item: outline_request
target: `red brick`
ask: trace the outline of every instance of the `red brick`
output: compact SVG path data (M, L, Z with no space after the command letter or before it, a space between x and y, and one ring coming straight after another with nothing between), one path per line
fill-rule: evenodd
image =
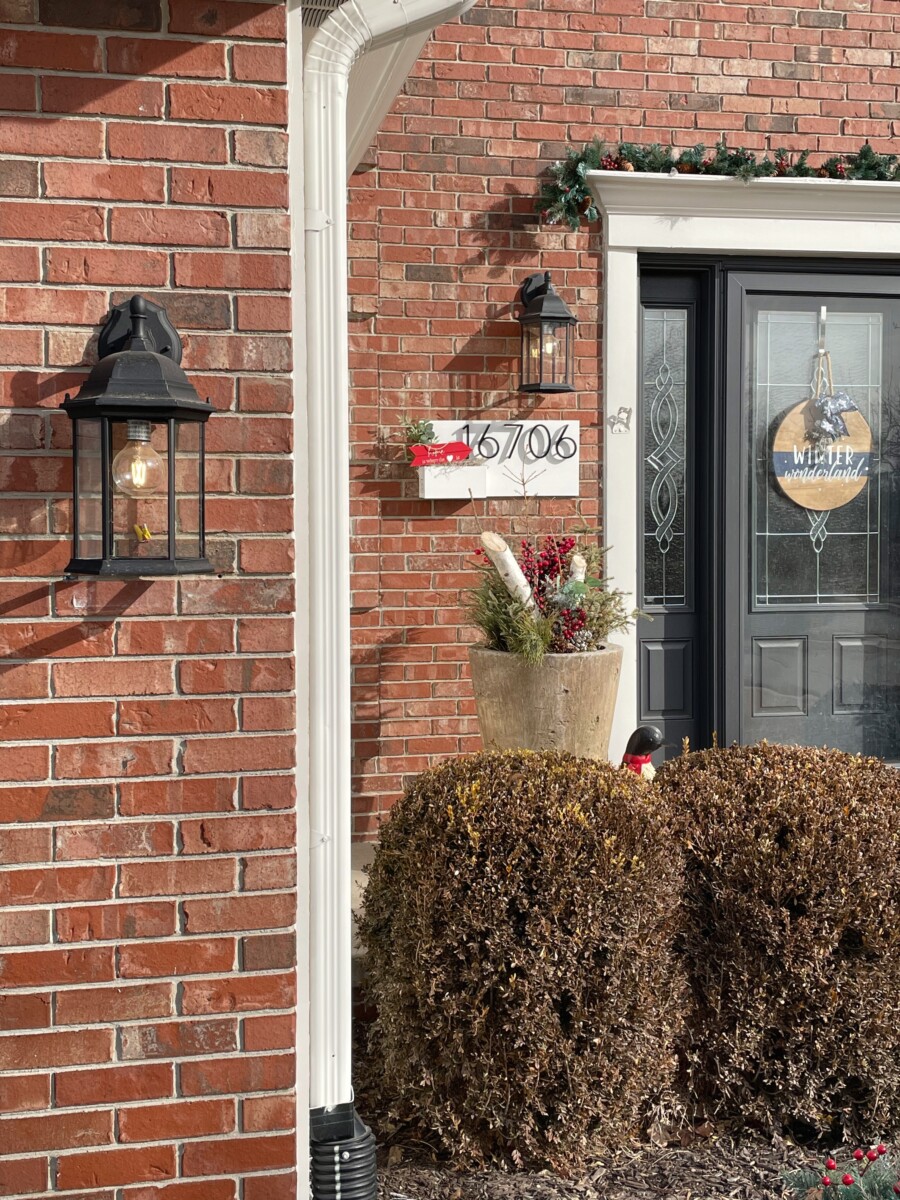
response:
M114 1030L106 1029L27 1034L19 1033L0 1037L0 1070L13 1070L108 1062L112 1059L114 1047Z
M112 817L115 810L114 792L110 784L93 785L22 787L11 789L0 789L0 808L6 821L38 822L43 821L53 822Z
M238 645L241 653L270 653L276 651L288 651L292 649L294 637L293 622L287 618L278 617L274 618L251 618L238 621Z
M123 775L151 775L170 774L174 764L174 747L170 741L158 742L131 742L121 739L108 743L98 742L79 745L67 743L57 747L55 773L61 778L99 778Z
M273 212L238 212L236 216L236 246L242 248L279 248L286 249L290 247L290 223L287 215Z
M57 834L56 857L58 861L105 858L143 857L170 854L175 850L172 824L135 822L126 824L87 825L60 829Z
M113 630L111 624L83 623L74 624L70 621L44 622L39 626L29 622L10 623L0 629L0 650L8 657L64 657L74 654L81 656L101 656L113 653Z
M161 0L130 0L124 5L118 0L79 0L77 7L73 7L70 0L40 0L40 15L43 23L49 25L72 26L93 29L124 29L157 32L161 27Z
M231 169L216 170L207 168L172 167L172 202L182 204L206 204L229 207L282 208L287 207L287 175L283 172Z
M9 946L39 945L50 942L49 912L36 909L31 909L21 912L0 912L0 945ZM0 979L5 978L5 972L0 971Z
M259 776L246 778L243 784L242 807L247 810L292 808L296 800L294 780L288 776Z
M220 128L121 122L114 122L109 125L108 137L110 158L116 158L172 162L204 162L223 163L227 161L228 155L226 130ZM4 136L0 133L0 146Z
M109 947L93 947L86 949L55 949L6 954L3 959L2 982L6 988L81 984L113 979L114 973L113 949ZM50 916L46 912L40 915L46 917Z
M251 738L238 736L230 738L186 738L183 758L183 768L186 773L208 773L221 770L242 770L287 769L295 764L295 746L293 736L259 736Z
M126 661L55 663L52 669L55 696L118 696L167 694L174 690L173 663L155 660L132 660Z
M243 882L245 890L275 890L294 887L296 883L296 855L258 856L244 860L244 869Z
M62 991L58 994L55 1021L57 1025L106 1023L137 1020L174 1015L174 987L171 983L145 984L131 986Z
M253 1176L246 1179L243 1196L244 1200L294 1200L297 1194L297 1177L295 1171L286 1174Z
M15 246L0 247L0 280L7 282L15 282L36 281L40 275L40 262L37 247Z
M102 292L83 292L43 287L39 289L27 288L11 288L6 291L0 311L7 322L74 324L89 324L104 313L106 306L106 298ZM68 308L62 316L60 307L67 304ZM78 169L77 164L66 164L74 170Z
M70 249L51 247L47 253L47 278L48 282L116 285L125 284L134 287L158 286L165 283L168 275L168 259L162 252L130 250Z
M271 894L263 896L253 896L210 899L197 899L189 898L184 901L185 931L190 934L258 929L275 929L293 925L294 918L294 898L288 894Z
M201 704L194 700L178 700L155 701L123 701L119 707L120 716L119 731L124 734L143 733L148 735L166 733L180 734L235 731L237 724L234 700L206 701Z
M49 667L45 664L0 663L0 698L7 699L46 698L49 694Z
M0 1077L0 1112L6 1113L33 1111L50 1108L51 1075L44 1075L15 1075Z
M239 296L237 300L237 328L241 330L266 330L275 331L291 329L291 309L289 297L264 296Z
M296 965L296 936L292 933L283 933L275 934L267 933L262 935L242 938L242 960L244 971L264 971L288 968Z
M182 985L182 1011L187 1015L199 1015L226 1012L242 1012L290 1008L295 1002L293 973L288 974L230 978L217 980L187 980Z
M40 355L39 347L40 333L36 330L0 330L0 363L31 365L37 361ZM7 501L5 506L4 523L9 527L3 529L4 534L18 531L36 533L46 532L46 513L35 504L26 504ZM2 207L0 207L0 223L2 223Z
M0 705L0 737L7 742L22 740L68 738L84 738L108 736L114 733L115 703L76 703L61 704L45 702L40 703Z
M42 1158L0 1161L0 1196L8 1196L44 1192L48 1185L48 1163L46 1157Z
M42 105L44 113L87 113L132 116L146 118L164 116L164 89L162 83L152 81L128 82L116 81L116 87L110 88L107 78L71 78L60 76L45 76L42 81Z
M63 1191L77 1188L111 1186L148 1181L155 1182L174 1177L176 1173L176 1152L174 1146L155 1146L132 1149L119 1149L100 1152L67 1154L59 1157L57 1168L57 1189Z
M164 168L129 165L98 165L55 162L50 161L44 167L46 194L52 198L86 198L98 200L139 200L146 203L161 202L165 195Z
M204 0L170 0L169 31L175 33L190 33L201 34L205 37L220 35L236 38L254 38L283 40L286 34L284 5L263 5L232 0L218 0L213 6Z
M148 1025L126 1026L121 1029L121 1055L124 1059L161 1058L214 1054L238 1050L236 1021L230 1020L208 1020L204 1021L172 1022Z
M209 1175L219 1174L223 1171L238 1173L246 1171L261 1171L293 1166L294 1159L294 1138L290 1136L273 1135L269 1136L247 1137L207 1142L190 1142L185 1145L182 1158L182 1170L185 1175Z
M292 426L290 421L280 417L243 417L221 418L210 430L207 441L207 452L244 452L252 454L275 453L288 453L292 447ZM251 594L262 590L263 584L255 584L248 587Z
M150 210L135 208L113 209L111 216L111 239L120 242L167 246L229 246L230 230L227 216L223 212L207 210L197 211L175 211L163 209ZM190 283L186 286L198 286Z
M291 580L228 579L222 580L199 579L192 582L189 589L185 588L182 595L182 611L189 614L208 613L231 613L236 614L265 612L272 613L293 611L293 592Z
M165 1104L122 1109L119 1114L119 1137L122 1142L144 1142L199 1137L208 1135L229 1133L235 1129L235 1103L230 1100L201 1100L190 1102Z
M0 206L0 237L6 239L35 240L46 237L47 231L52 228L54 241L105 241L105 228L103 210L98 206L49 204L45 201L29 202L17 202L9 201Z
M170 115L173 120L203 120L232 123L275 125L285 125L287 118L287 94L285 89L214 84L174 83L169 85Z
M245 541L240 543L239 559L241 570L246 573L267 575L280 574L289 574L293 569L295 559L293 542L288 539L267 538L259 540ZM270 646L265 649L277 649L282 647Z
M178 287L264 289L273 290L284 290L290 285L290 266L288 257L248 253L220 254L176 253L174 255L174 276ZM181 213L172 213L171 217L179 217ZM226 241L218 244L226 245Z
M246 1017L243 1023L244 1037L244 1047L247 1052L283 1049L292 1049L296 1040L295 1019L293 1015L268 1015L264 1017ZM290 1083L282 1086L292 1086Z
M0 20L4 23L17 23L32 24L37 20L36 0L0 0Z
M241 728L246 731L265 731L286 730L295 729L295 704L293 698L247 697L242 702Z
M234 161L243 164L267 167L287 167L288 135L281 131L263 129L241 128L233 132ZM253 214L241 214L247 218ZM238 225L240 229L241 220L239 216ZM234 47L236 52L240 47Z
M0 865L10 865L22 863L47 862L52 858L52 832L50 828L17 828L6 826L0 839Z
M293 846L295 842L294 817L290 815L273 817L267 813L257 816L239 816L220 818L207 818L195 821L186 820L180 823L184 854L223 853L250 851Z
M284 83L286 79L286 49L284 45L266 46L239 44L234 47L232 53L232 69L234 79L242 81L255 81L275 83Z
M2 1128L4 1154L22 1154L38 1150L61 1150L84 1146L97 1146L112 1141L112 1111L98 1112L55 1114L50 1113L35 1117L16 1118L3 1121Z
M295 1065L293 1055L270 1055L259 1057L250 1057L245 1054L237 1058L187 1062L181 1065L182 1092L186 1096L208 1095L267 1091L292 1087L295 1079Z
M175 78L186 77L225 79L226 75L225 46L220 42L192 42L158 39L137 39L112 37L107 40L108 71L115 74L136 75L162 75Z
M68 119L64 120L49 118L4 116L0 129L0 153L6 154L36 156L43 158L58 156L70 158L100 158L103 150L103 124L98 121Z
M295 1096L282 1096L250 1097L242 1101L242 1129L245 1133L260 1132L271 1130L293 1129L295 1121Z
M0 877L0 905L19 904L52 904L83 900L105 899L112 896L115 883L115 867L55 867L51 870L33 869L17 869L5 871Z
M160 654L181 656L190 654L229 653L235 651L235 641L232 621L218 621L179 619L180 620L150 621L145 620L124 622L120 626L116 650L119 655Z
M58 940L64 943L100 940L120 941L124 939L168 937L176 932L177 916L175 904L170 901L140 902L69 908L57 911L55 917Z
M158 1188L126 1188L121 1200L235 1200L237 1186L233 1180L223 1179L204 1179L202 1183L190 1182L177 1182Z
M51 997L49 993L42 994L30 993L16 995L10 994L0 995L0 1030L7 1032L14 1030L34 1030L51 1026Z
M232 938L178 940L148 945L129 945L120 947L118 954L118 975L123 978L150 978L156 976L175 976L226 972L234 969L236 962L236 940Z
M69 35L53 32L20 31L12 35L7 35L0 46L0 66L34 68L44 71L66 71L89 72L102 70L102 60L99 39L91 36Z
M49 771L49 749L45 746L14 747L0 747L0 778L10 781L27 781L45 778Z
M155 862L128 862L121 865L119 871L119 892L120 896L187 895L194 893L227 892L235 888L235 862L230 859L217 860L174 860Z
M235 778L217 778L213 779L177 779L158 783L145 781L133 783L123 781L120 785L120 810L123 816L229 811L234 809L237 786Z
M206 695L221 693L233 694L258 691L262 692L287 691L293 687L293 667L291 658L239 658L232 657L225 659L197 659L182 661L179 670L179 686L185 693Z
M26 111L34 111L36 107L36 81L33 73L24 75L0 75L0 109Z
M174 1069L171 1063L149 1063L145 1064L85 1071L65 1071L56 1073L55 1092L57 1105L64 1107L78 1107L91 1104L129 1102L169 1097L174 1094Z

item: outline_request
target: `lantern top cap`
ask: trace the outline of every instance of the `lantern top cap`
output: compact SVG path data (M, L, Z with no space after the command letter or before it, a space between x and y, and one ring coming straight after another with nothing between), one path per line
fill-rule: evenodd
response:
M72 417L99 416L134 417L146 420L176 418L205 421L213 410L212 405L201 399L180 365L181 342L164 309L136 294L129 301L113 306L100 334L98 346L100 356L75 398L66 397L61 407Z
M519 317L520 322L535 323L539 321L550 322L556 325L577 323L577 319L554 289L550 271L533 273L521 284L519 298L524 310Z

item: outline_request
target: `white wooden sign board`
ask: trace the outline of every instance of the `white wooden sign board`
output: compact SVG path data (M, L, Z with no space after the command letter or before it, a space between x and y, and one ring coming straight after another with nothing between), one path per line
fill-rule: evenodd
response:
M436 443L464 442L472 448L472 456L460 464L419 467L420 497L430 499L498 498L531 496L574 497L579 496L580 425L574 421L471 421L432 421Z

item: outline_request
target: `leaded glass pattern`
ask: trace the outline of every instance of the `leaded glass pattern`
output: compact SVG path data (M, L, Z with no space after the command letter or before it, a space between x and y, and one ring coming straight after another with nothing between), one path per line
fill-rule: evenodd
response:
M808 311L764 310L757 313L753 329L750 390L751 452L751 522L753 565L753 602L757 609L776 609L803 605L819 607L876 604L881 601L881 490L877 468L861 493L848 503L824 513L805 508L783 494L775 479L772 464L772 439L781 421L792 408L811 397L818 353L819 309L811 307ZM835 390L849 393L871 429L876 460L881 438L882 410L882 314L840 311L827 308L826 345L831 356Z
M641 425L643 472L643 609L685 608L690 605L687 565L690 549L688 532L690 528L687 449L688 437L688 312L686 308L642 308L642 402Z

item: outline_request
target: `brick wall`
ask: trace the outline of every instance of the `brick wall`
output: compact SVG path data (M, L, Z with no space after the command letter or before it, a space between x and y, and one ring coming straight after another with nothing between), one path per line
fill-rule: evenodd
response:
M280 3L202 0L0 0L0 704L0 1077L0 1196L69 1194L84 1200L283 1200L293 1196L293 760L289 282L286 156L285 7ZM218 576L161 582L68 582L59 575L69 555L70 423L56 405L85 375L108 304L136 290L164 304L184 337L187 372L220 411L209 421L208 524Z
M894 0L791 0L791 4L657 0L482 0L463 20L438 30L377 138L373 166L355 176L352 193L354 565L356 834L371 837L400 789L404 775L478 744L465 650L475 636L464 620L462 590L474 580L472 550L481 521L505 530L556 531L579 513L589 522L599 513L598 457L602 450L598 309L602 251L596 227L574 233L536 224L533 207L540 174L549 162L593 137L688 146L721 138L752 148L808 148L820 155L856 149L867 137L877 149L899 149L891 139L900 132L900 9ZM415 417L564 417L582 420L582 502L549 501L528 513L520 501L470 504L419 502L414 474L404 463L400 422L404 411ZM547 268L578 319L578 394L540 399L532 409L515 390L518 332L513 301L523 276Z

